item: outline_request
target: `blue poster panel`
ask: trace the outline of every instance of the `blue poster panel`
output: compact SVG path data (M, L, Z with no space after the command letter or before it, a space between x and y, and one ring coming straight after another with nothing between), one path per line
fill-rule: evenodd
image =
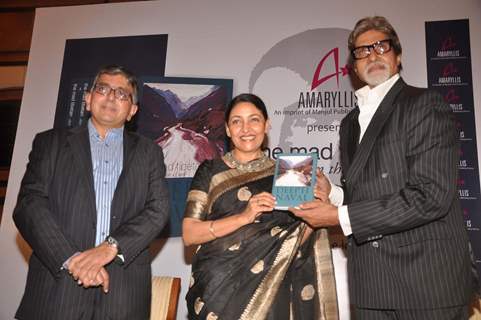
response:
M456 117L460 144L460 151L458 189L467 229L470 237L479 274L481 269L481 212L479 174L476 138L475 110L473 94L469 23L469 19L457 20L425 22L426 42L428 87L441 93L445 100L451 107Z
M125 67L134 73L137 77L149 75L164 75L168 35L162 33L161 35L131 36L100 38L70 39L66 41L57 102L54 127L73 127L83 124L87 118L83 98L85 91L89 89L96 73L103 66L115 64Z

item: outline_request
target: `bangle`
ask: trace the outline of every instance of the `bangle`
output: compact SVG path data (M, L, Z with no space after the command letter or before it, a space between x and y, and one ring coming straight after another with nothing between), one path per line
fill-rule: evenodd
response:
M212 220L209 226L209 230L210 234L214 237L214 240L218 238L217 237L215 234L213 224L214 224L214 220Z

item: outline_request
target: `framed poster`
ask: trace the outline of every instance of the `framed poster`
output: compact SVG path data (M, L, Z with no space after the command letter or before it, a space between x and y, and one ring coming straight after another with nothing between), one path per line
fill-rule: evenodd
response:
M170 195L171 217L169 227L165 229L163 236L180 236L183 215L187 194L193 177L199 165L205 160L221 157L224 153L226 145L224 118L225 107L232 97L233 81L226 79L152 77L141 79L143 84L140 91L140 95L142 103L137 116L136 128L137 132L152 139L163 149L165 162L167 170L166 175Z

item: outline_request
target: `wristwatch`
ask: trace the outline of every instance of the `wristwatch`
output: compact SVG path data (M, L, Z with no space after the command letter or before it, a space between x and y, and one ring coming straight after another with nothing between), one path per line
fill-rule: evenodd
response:
M109 247L112 247L117 249L117 254L114 260L117 264L122 265L123 265L125 260L120 248L118 241L110 235L106 237L105 241Z
M107 236L105 240L108 245L108 246L116 248L118 251L118 253L120 253L120 249L118 241L116 239L109 235L110 236Z

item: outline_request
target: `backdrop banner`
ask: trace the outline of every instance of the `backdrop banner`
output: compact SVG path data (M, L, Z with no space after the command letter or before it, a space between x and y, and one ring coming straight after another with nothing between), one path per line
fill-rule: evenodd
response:
M451 107L456 117L460 143L460 151L458 189L467 229L470 237L479 275L481 270L481 211L479 174L476 137L475 111L473 93L469 23L468 19L461 20L425 22L427 65L428 87L436 90L442 94L445 100Z

